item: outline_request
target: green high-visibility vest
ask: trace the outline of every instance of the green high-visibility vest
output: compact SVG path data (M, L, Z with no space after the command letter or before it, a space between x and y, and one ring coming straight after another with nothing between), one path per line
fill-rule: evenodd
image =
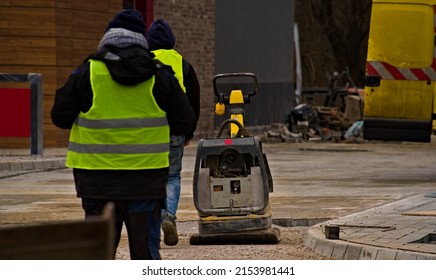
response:
M85 113L81 112L71 130L66 162L66 167L96 170L132 170L164 168L169 166L169 127L165 112L157 105L152 92L154 81L154 76L145 82L132 86L123 86L113 80L105 64L100 61L90 60L90 75L93 94L93 104L89 111Z
M164 64L167 65L171 66L174 72L175 72L175 76L178 80L181 87L184 92L186 92L186 89L184 85L183 76L183 72L182 57L176 50L172 49L171 50L165 49L158 49L160 50L155 50L151 52L155 54L156 59L157 59Z

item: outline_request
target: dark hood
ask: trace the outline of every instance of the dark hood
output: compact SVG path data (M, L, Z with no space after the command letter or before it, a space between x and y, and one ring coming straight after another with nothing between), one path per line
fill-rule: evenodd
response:
M176 43L176 39L169 24L165 20L159 19L153 22L150 27L148 31L147 36L148 41L150 50L165 49L173 49Z
M108 68L113 79L117 82L124 85L135 85L149 79L156 73L157 69L156 65L151 56L153 56L146 50L139 46L132 46L125 48L119 48L114 46L108 45L89 57L89 59L93 59L103 61Z

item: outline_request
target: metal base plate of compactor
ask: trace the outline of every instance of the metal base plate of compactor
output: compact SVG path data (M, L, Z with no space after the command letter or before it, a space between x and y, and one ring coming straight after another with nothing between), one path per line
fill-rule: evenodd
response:
M211 216L200 218L198 222L198 234L195 234L190 237L190 245L233 244L277 244L280 240L280 230L272 226L272 220L271 213L269 212L262 215L256 215L252 214L244 216L225 216L221 217L215 216Z

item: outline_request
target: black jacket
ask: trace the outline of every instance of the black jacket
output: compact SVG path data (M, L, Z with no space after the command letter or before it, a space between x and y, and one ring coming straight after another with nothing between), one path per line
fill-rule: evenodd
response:
M196 73L192 66L187 60L183 58L182 60L183 78L184 84L189 101L196 117L196 122L194 128L190 132L185 135L186 140L190 140L193 138L196 127L200 114L200 88Z
M169 24L165 20L161 19L157 19L152 22L148 30L147 35L149 47L151 51L162 49L170 50L175 48L176 38ZM182 63L183 75L183 81L186 91L188 98L196 116L196 121L198 121L200 114L200 89L198 80L195 72L193 67L187 60L183 59ZM185 135L185 139L189 140L193 138L194 133L196 126L194 129Z
M54 104L51 111L51 118L53 123L60 128L70 129L81 111L86 113L92 105L93 95L90 80L90 72L88 59L102 60L107 66L113 79L123 85L134 85L155 76L155 84L153 90L153 94L159 107L166 112L171 135L186 135L195 129L196 117L187 97L183 92L171 70L153 60L151 54L140 46L133 46L126 48L119 48L112 46L108 46L93 54L80 66L72 73L64 85L56 91ZM139 199L164 198L168 168L153 170L126 171L118 170L93 170L73 169L77 192L79 197L110 199Z

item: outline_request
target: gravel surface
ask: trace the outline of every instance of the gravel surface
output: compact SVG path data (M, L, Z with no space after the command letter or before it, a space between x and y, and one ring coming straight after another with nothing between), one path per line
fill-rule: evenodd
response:
M260 260L321 260L326 259L304 246L304 241L307 233L308 227L283 227L273 226L280 229L281 235L281 239L278 244L258 245L260 244L246 245L190 245L189 240L191 235L197 233L197 224L193 221L179 222L177 224L179 234L179 243L175 246L167 246L161 241L161 257L165 260ZM117 253L116 259L123 260L130 260L127 240L127 236L124 231Z

